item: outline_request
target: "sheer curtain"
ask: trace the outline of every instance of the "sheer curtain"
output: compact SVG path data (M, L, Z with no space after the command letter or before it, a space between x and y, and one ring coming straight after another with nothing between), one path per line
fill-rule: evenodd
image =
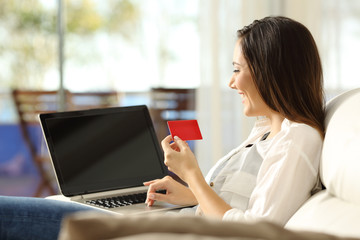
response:
M201 83L197 95L197 116L204 139L196 143L196 154L201 168L205 174L214 163L229 151L237 146L246 138L250 131L255 119L246 117L242 113L243 109L240 96L233 90L228 87L228 83L232 74L233 69L232 65L233 51L236 40L236 31L244 26L249 24L254 20L269 15L276 15L280 14L281 8L281 1L265 1L261 0L249 1L230 0L224 1L216 0L212 1L202 0L200 3L200 53Z
M200 166L205 174L213 164L230 150L239 145L248 135L255 120L254 118L248 118L243 116L240 96L235 91L230 89L227 85L233 70L231 63L234 45L236 40L236 30L250 24L253 20L262 18L269 15L281 15L289 17L303 23L312 33L317 43L322 60L324 71L324 80L327 99L343 91L360 86L357 74L358 57L360 53L360 1L354 0L321 0L317 1L309 0L229 0L225 1L217 0L200 0L199 12L200 20L200 55L201 81L197 96L197 116L204 139L197 142L196 153Z
M322 57L324 68L325 84L328 98L347 90L360 87L360 82L358 74L360 50L360 1L356 0L322 0L322 20L321 43Z

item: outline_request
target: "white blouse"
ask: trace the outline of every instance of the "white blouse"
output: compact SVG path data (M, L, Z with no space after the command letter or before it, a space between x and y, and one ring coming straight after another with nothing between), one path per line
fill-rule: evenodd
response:
M206 177L208 183L232 208L224 214L223 220L244 221L253 221L263 219L284 225L300 206L311 196L311 192L315 187L319 187L319 178L318 173L319 163L322 146L322 139L318 131L308 125L292 122L286 119L282 122L281 129L273 138L261 141L262 136L270 130L270 119L262 119L257 121L247 140L237 148L218 161L216 165L210 170Z

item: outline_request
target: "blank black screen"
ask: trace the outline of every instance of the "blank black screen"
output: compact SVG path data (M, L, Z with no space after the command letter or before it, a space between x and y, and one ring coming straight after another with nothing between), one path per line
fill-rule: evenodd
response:
M103 110L87 111L62 115L58 113L56 117L45 118L48 143L61 189L64 195L70 196L75 195L142 185L144 181L165 176L165 171L162 162L162 157L148 112L147 107L117 108Z

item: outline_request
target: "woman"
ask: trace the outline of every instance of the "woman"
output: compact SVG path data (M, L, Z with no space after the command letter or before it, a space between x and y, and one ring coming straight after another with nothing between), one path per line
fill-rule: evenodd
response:
M161 142L165 155L165 163L171 171L175 173L188 184L188 188L169 177L144 183L149 186L147 204L151 206L156 201L164 201L177 204L198 204L197 213L209 216L214 216L228 220L239 220L250 221L263 218L283 225L305 200L309 198L312 190L318 185L318 167L324 131L324 119L321 63L315 43L309 31L299 23L285 17L268 17L254 23L238 31L238 39L235 46L233 60L234 72L230 80L229 86L240 94L244 108L244 114L248 116L266 116L257 121L250 135L246 141L223 158L212 168L205 180L192 152L185 142L177 138L173 140L169 135ZM80 208L71 204L43 199L0 197L0 237L13 236L18 233L20 237L31 238L31 234L42 233L37 239L47 239L56 238L62 217L69 212L91 209L84 207ZM44 229L50 228L49 232L34 231L35 225ZM167 189L167 194L155 193L159 189Z
M238 31L238 39L235 46L233 60L234 72L230 80L229 86L240 94L246 116L265 116L266 118L257 121L248 139L218 162L204 179L194 156L185 142L177 138L171 145L171 136L166 137L161 143L165 154L165 164L183 180L188 184L188 188L176 182L170 177L145 183L149 187L147 203L151 206L155 200L178 204L199 204L198 212L205 215L214 216L229 220L253 220L263 218L284 225L294 213L310 196L313 189L319 187L317 174L324 131L324 118L322 76L322 68L316 45L309 31L301 24L290 19L282 17L267 17ZM154 193L159 189L167 189L167 195Z

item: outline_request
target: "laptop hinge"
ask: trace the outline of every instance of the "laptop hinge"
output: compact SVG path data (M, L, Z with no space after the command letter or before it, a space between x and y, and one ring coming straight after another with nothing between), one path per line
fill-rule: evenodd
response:
M72 201L78 201L83 199L83 195L76 195L78 196L74 196L69 199Z

